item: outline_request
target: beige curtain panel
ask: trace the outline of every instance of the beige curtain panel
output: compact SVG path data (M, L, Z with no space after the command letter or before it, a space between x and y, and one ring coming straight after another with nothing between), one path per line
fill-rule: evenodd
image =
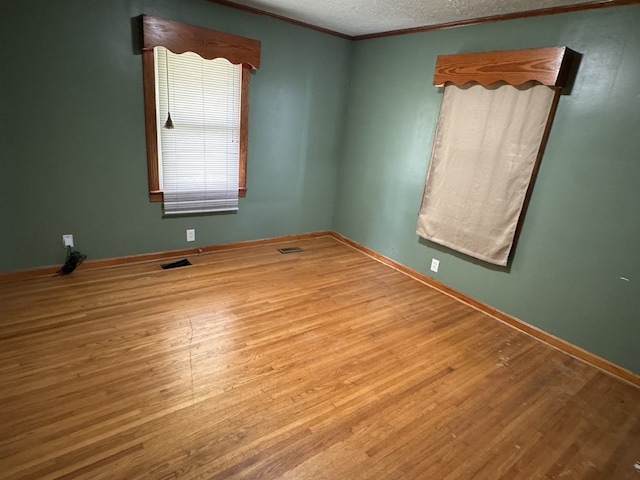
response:
M503 84L487 87L476 84L462 86L448 85L445 89L416 233L424 238L493 264L506 266L513 243L517 227L554 101L555 89L531 82L518 87Z

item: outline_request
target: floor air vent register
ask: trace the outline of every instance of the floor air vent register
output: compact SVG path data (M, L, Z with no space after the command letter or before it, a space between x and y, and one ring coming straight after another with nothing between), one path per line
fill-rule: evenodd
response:
M184 259L169 263L160 265L162 269L170 269L193 265L188 259ZM303 249L299 247L286 247L278 249L281 254L285 254L298 253L303 251Z
M277 250L282 254L298 253L303 251L302 248L298 247L284 247L286 248L281 248Z

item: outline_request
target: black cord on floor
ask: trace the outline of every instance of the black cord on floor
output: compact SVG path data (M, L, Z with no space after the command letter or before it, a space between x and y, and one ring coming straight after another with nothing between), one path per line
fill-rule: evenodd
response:
M67 252L67 256L64 265L58 270L57 274L62 275L66 275L72 273L88 256L76 251L72 251L69 245Z

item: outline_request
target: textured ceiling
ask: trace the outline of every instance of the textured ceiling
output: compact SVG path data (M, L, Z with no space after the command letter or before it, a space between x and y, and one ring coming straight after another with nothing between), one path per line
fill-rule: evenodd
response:
M399 30L444 24L550 8L593 3L603 3L592 0L231 0L230 3L246 6L353 37Z

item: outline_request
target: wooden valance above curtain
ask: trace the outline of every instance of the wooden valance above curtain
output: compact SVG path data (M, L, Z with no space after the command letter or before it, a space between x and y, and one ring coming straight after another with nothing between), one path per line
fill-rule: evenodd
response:
M472 82L487 86L495 83L502 82L516 86L532 81L552 87L564 87L569 77L571 60L575 56L575 52L564 46L546 48L447 55L438 56L435 69L433 84L437 86L443 87L448 83L459 86Z
M445 87L417 228L419 236L490 263L506 266L521 224L522 217L548 136L562 87L567 82L571 52L566 46L540 49L438 56L433 84Z

